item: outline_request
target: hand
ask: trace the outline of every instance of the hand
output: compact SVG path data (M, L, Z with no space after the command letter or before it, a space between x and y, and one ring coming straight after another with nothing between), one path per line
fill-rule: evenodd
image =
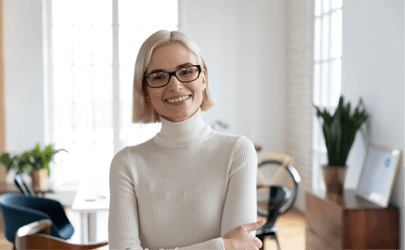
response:
M260 221L249 224L244 226L240 226L229 232L225 235L222 237L225 247L225 249L258 249L262 248L263 244L261 240L249 234L249 232L254 231L258 229L263 225L265 221L264 220L260 220Z

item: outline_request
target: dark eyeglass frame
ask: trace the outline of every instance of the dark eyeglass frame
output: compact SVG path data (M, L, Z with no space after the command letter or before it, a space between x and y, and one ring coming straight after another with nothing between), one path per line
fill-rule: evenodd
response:
M185 83L194 81L198 79L201 73L201 66L199 65L186 65L188 66L181 67L181 68L177 70L172 72L161 71L159 72L164 72L169 74L168 81L167 83L161 86L157 87L152 87L148 82L146 79L149 75L156 73L157 72L150 73L146 75L144 75L143 79L144 81L149 87L154 88L160 88L165 86L169 83L172 76L175 76L177 80L178 80L183 83ZM178 78L176 74L179 71L185 68L192 67L194 67L193 66L198 68L198 73L197 77L193 80L189 81L183 81Z

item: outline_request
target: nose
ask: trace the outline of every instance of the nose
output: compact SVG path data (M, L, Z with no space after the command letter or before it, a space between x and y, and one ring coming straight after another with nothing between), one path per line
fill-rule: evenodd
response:
M172 75L169 80L168 87L169 89L173 89L178 90L182 89L182 84L177 78L175 75Z

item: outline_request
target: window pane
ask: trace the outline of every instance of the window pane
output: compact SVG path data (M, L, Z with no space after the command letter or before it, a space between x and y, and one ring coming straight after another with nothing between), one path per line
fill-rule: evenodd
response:
M132 118L131 103L121 103L121 116L122 118L121 123L120 138L122 147L130 145L135 145L146 141L152 138L156 133L160 131L161 127L161 123L151 124L133 124L131 121Z
M93 57L94 55L93 62L96 64L112 64L112 29L111 25L107 26L97 25L98 26L93 26L93 37L92 35L93 43L92 41Z
M54 139L57 144L69 150L67 159L55 173L55 185L68 184L78 184L78 180L94 175L96 166L98 177L108 176L109 168L114 152L114 140L120 140L120 146L135 145L150 139L160 130L161 124L148 125L132 124L132 91L134 68L136 57L142 42L153 33L160 29L177 30L177 0L118 0L118 25L119 44L113 45L112 18L112 0L58 0L52 2L53 30L52 45L53 62L54 126ZM119 83L118 103L123 106L118 108L120 123L120 138L114 138L113 123L113 85ZM119 49L119 65L113 65L113 49L116 45ZM113 84L113 74L114 69L119 69L120 81Z
M120 69L120 101L122 102L126 102L130 103L132 102L133 90L134 67L130 66L121 66Z
M113 113L112 107L113 109L112 103L104 103L102 104L97 104L96 103L94 113L95 111L95 141L98 142L106 142L113 143L113 126L112 111Z
M314 100L314 104L318 106L320 105L320 88L321 90L320 81L320 65L319 63L315 63L314 68L314 96L313 94Z
M54 65L53 70L53 98L55 103L66 102L71 102L73 98L73 84L72 80L73 76L72 75L72 66L70 65L67 66L63 65Z
M322 62L322 81L321 85L322 85L321 89L322 93L321 100L321 105L323 106L327 106L329 103L329 87L328 89L329 81L329 71L328 73L329 68L329 64L328 62L324 62L323 64Z
M337 106L341 92L341 60L340 58L335 60L332 63L331 75L332 79L331 94L331 105L333 106Z
M112 0L93 0L91 3L92 12L91 10L88 14L91 14L92 24L99 25L111 25L112 23ZM97 9L97 11L94 11L95 6Z
M73 22L73 13L74 7L72 4L72 0L58 0L56 1L52 1L52 20L53 24L67 24L71 25Z
M119 54L120 60L120 64L131 65L135 65L136 57L139 50L143 42L152 34L158 30L154 30L138 27L125 27L119 27L119 42L120 50Z
M97 6L97 2L96 4L94 0L72 0L70 1L74 8L73 23L80 26L83 25L91 25L92 23L92 15L91 13L95 11L95 6Z
M104 103L109 102L107 103L112 103L113 95L112 71L112 66L107 66L97 65L93 67L94 76L93 74L94 82L94 102L99 103L99 102Z
M55 141L60 142L69 142L73 140L73 131L74 127L73 120L73 105L70 103L55 103L54 106L54 124L55 128L54 133L54 137Z
M322 36L322 57L324 60L328 58L329 56L329 17L330 16L327 15L323 16L322 25L323 23Z
M74 134L74 130L70 129L62 129L56 128L54 131L54 140L60 142L69 142L73 141Z
M125 102L127 103L121 102L120 105L120 115L121 119L120 122L121 128L131 128L132 126L132 103L130 102ZM122 140L122 137L121 138Z
M75 104L74 111L75 136L75 138L74 136L75 141L79 141L84 142L82 141L92 142L93 140L93 109L92 104Z
M320 33L321 35L321 25L320 18L316 18L315 20L314 37L314 60L316 61L320 60L321 38Z
M53 39L52 43L53 49L52 53L53 55L53 63L57 63L55 64L62 63L71 64L72 62L72 48L73 42L72 35L73 37L72 30L72 26L70 25L54 25L52 30L53 34L52 33Z
M119 0L119 21L120 25L141 26L152 26L156 27L159 26L163 27L164 25L175 26L177 25L177 0L150 0L146 1L142 0Z
M76 66L73 68L74 74L74 101L77 102L91 102L93 99L92 75L92 67L90 66Z
M91 26L82 26L76 27L75 25L73 35L73 62L76 64L88 64L92 63L92 30Z
M314 7L315 11L315 16L318 16L316 17L320 16L321 12L321 0L315 0L315 9Z
M323 12L326 13L330 10L330 3L329 5L330 0L323 0L322 6L323 4Z
M83 181L88 181L92 179L93 179L95 169L94 166L94 159L95 161L94 152L94 144L90 142L81 142L75 144L75 160L76 168L78 173L78 177Z
M338 10L333 12L331 22L332 20L332 30L331 49L331 53L332 57L336 58L337 57L341 57L342 43L342 13L341 9Z
M343 7L342 6L342 0L332 0L332 8L335 9Z
M94 173L99 176L108 176L109 172L109 168L113 157L114 155L114 151L113 147L114 147L113 143L96 143L95 146L95 168L98 170Z
M67 150L69 152L62 152L55 155L55 159L56 165L52 172L55 172L55 185L59 185L74 184L75 176L77 176L77 167L74 161L75 157L75 144L70 142L71 143L65 142L59 142L55 145L55 149L60 149L62 148Z

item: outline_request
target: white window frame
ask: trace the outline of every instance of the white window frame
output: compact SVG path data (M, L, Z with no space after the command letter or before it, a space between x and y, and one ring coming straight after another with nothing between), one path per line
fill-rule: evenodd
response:
M44 96L45 108L48 114L45 120L45 126L50 129L45 133L48 138L46 138L50 143L55 144L54 131L55 133L54 118L53 80L53 62L52 25L52 0L42 0L43 12L44 33L43 33L45 53L44 56L44 77L47 78L44 82L46 91ZM118 33L119 28L118 21L118 0L112 0L112 24L113 40L112 44L113 48L112 72L113 86L113 119L114 154L118 152L121 148L120 141L120 114L119 110L120 104L119 96L120 92L119 86L120 81L119 52L119 37ZM178 4L178 19L177 30L185 32L185 0L177 0ZM59 190L75 190L79 187L77 184L72 186L54 186ZM51 163L50 167L51 169L51 175L49 179L51 183L55 183L55 176L52 171L56 167Z
M319 47L320 54L319 55L319 60L314 60L314 82L316 78L315 71L315 64L326 62L329 64L328 71L328 76L327 83L323 82L323 71L321 67L319 67L319 87L318 91L314 91L313 103L322 110L325 108L333 113L336 108L338 103L332 103L331 100L332 85L331 76L331 62L336 59L342 59L342 55L339 57L332 57L331 53L332 51L331 47L332 33L332 13L340 9L343 11L343 2L341 7L333 9L331 8L333 0L327 0L329 2L330 10L324 14L323 9L323 3L325 0L319 0L320 4L320 15L316 17L316 6L314 8L315 21L318 17L320 20L320 32L319 36L320 40ZM321 164L327 164L327 149L323 137L324 137L322 128L323 122L322 118L318 118L316 114L316 110L314 107L313 124L313 167L312 176L313 180L312 184L312 188L316 190L318 189L325 190L324 180L323 182ZM324 60L322 56L324 47L323 36L323 21L322 17L327 15L329 16L328 43L328 57ZM327 99L327 103L322 103L322 95L324 87L327 87L328 98ZM316 27L314 27L314 54L316 50ZM342 93L342 81L340 81L340 93ZM316 98L321 101L318 103L315 102ZM342 76L342 69L339 74ZM314 95L319 92L318 96ZM313 3L316 5L316 0ZM314 26L317 24L314 21ZM315 83L313 88L316 88Z

